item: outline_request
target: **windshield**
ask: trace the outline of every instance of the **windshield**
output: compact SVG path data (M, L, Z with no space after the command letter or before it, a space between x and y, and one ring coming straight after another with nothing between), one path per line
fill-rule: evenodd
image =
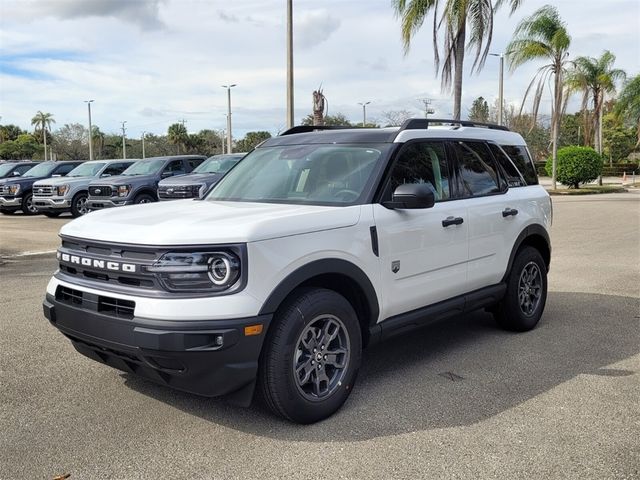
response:
M76 177L93 176L97 175L100 170L104 167L105 163L92 163L84 163L73 169L70 173L65 176L70 177Z
M55 162L46 162L35 166L27 171L21 176L26 177L45 177L49 175L53 171L56 166Z
M6 175L17 165L13 163L8 163L6 164L0 164L0 177L4 177Z
M242 157L242 155L218 155L209 158L192 171L192 173L225 173L239 161Z
M299 145L258 148L248 155L220 181L208 196L206 200L214 200L329 205L344 205L353 204L363 200L375 166L384 153L390 148L390 144L374 145Z
M141 160L137 161L123 172L122 175L129 176L155 174L159 172L165 164L165 160L161 159L157 159L155 160Z

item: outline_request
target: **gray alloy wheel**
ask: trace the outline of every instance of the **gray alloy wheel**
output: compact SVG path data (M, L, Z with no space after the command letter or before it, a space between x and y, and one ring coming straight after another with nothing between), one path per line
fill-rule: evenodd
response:
M75 204L75 208L77 212L81 215L85 215L89 210L87 204L87 200L88 200L86 195L82 195L76 200Z
M293 360L293 368L298 390L307 400L314 401L322 400L332 395L341 385L348 368L350 357L350 341L344 323L337 316L326 314L316 317L307 325L298 338L297 345Z
M534 313L538 306L542 297L542 278L540 270L535 262L528 262L522 270L519 281L518 288L518 298L521 311L526 315L530 316Z
M32 194L28 194L23 200L22 205L22 210L25 215L35 215L39 212L33 202L33 196Z

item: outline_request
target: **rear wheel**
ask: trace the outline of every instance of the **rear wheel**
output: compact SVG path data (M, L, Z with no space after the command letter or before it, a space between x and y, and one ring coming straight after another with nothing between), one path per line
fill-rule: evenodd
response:
M74 218L84 215L89 212L87 201L88 197L86 192L78 192L73 198L71 204L71 213Z
M33 195L30 193L23 197L21 209L25 215L34 215L38 213L39 213L37 209L33 203Z
M260 391L266 403L274 413L294 422L308 424L327 418L341 407L348 397L354 385L360 364L362 344L360 326L354 309L346 299L334 291L318 288L298 290L277 312L270 330L261 359L259 377Z
M507 280L507 290L504 298L494 310L494 315L499 325L503 328L514 331L525 331L533 329L537 324L544 310L547 294L547 272L546 265L539 251L527 245L518 252Z
M140 193L142 194L137 195L134 200L134 204L140 204L151 203L156 201L154 197L148 194Z

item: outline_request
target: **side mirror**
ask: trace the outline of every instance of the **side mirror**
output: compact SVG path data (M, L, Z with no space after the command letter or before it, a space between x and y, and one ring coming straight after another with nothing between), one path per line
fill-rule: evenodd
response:
M112 175L108 173L104 173L100 176L103 177L109 177Z
M62 177L62 175L60 174L54 174L53 173L52 178L58 177Z
M21 176L21 173L18 171L14 171L12 174L12 176L17 177Z
M435 196L433 191L425 184L404 184L398 186L394 192L391 202L383 202L383 206L392 209L420 209L433 207L435 202Z
M167 178L172 176L173 174L173 172L167 171L163 172L162 171L161 177L163 178Z

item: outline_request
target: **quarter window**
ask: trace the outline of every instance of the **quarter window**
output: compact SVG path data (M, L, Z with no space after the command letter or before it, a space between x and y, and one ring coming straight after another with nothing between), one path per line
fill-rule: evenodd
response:
M526 147L522 145L502 145L502 149L507 153L522 175L527 183L527 185L538 185L538 180L536 170Z
M477 142L453 142L452 146L456 150L459 163L460 176L458 183L460 193L462 197L482 196L500 192L507 188L503 180L499 177L496 166L489 150L485 143Z
M383 200L390 200L393 192L400 184L425 184L433 191L436 201L450 199L449 172L445 154L444 144L439 142L417 142L407 145L401 152L390 176L390 180L383 196Z
M504 152L500 147L494 144L489 144L489 147L506 177L506 180L509 187L515 187L526 186L526 184L522 178L519 170L514 163Z

